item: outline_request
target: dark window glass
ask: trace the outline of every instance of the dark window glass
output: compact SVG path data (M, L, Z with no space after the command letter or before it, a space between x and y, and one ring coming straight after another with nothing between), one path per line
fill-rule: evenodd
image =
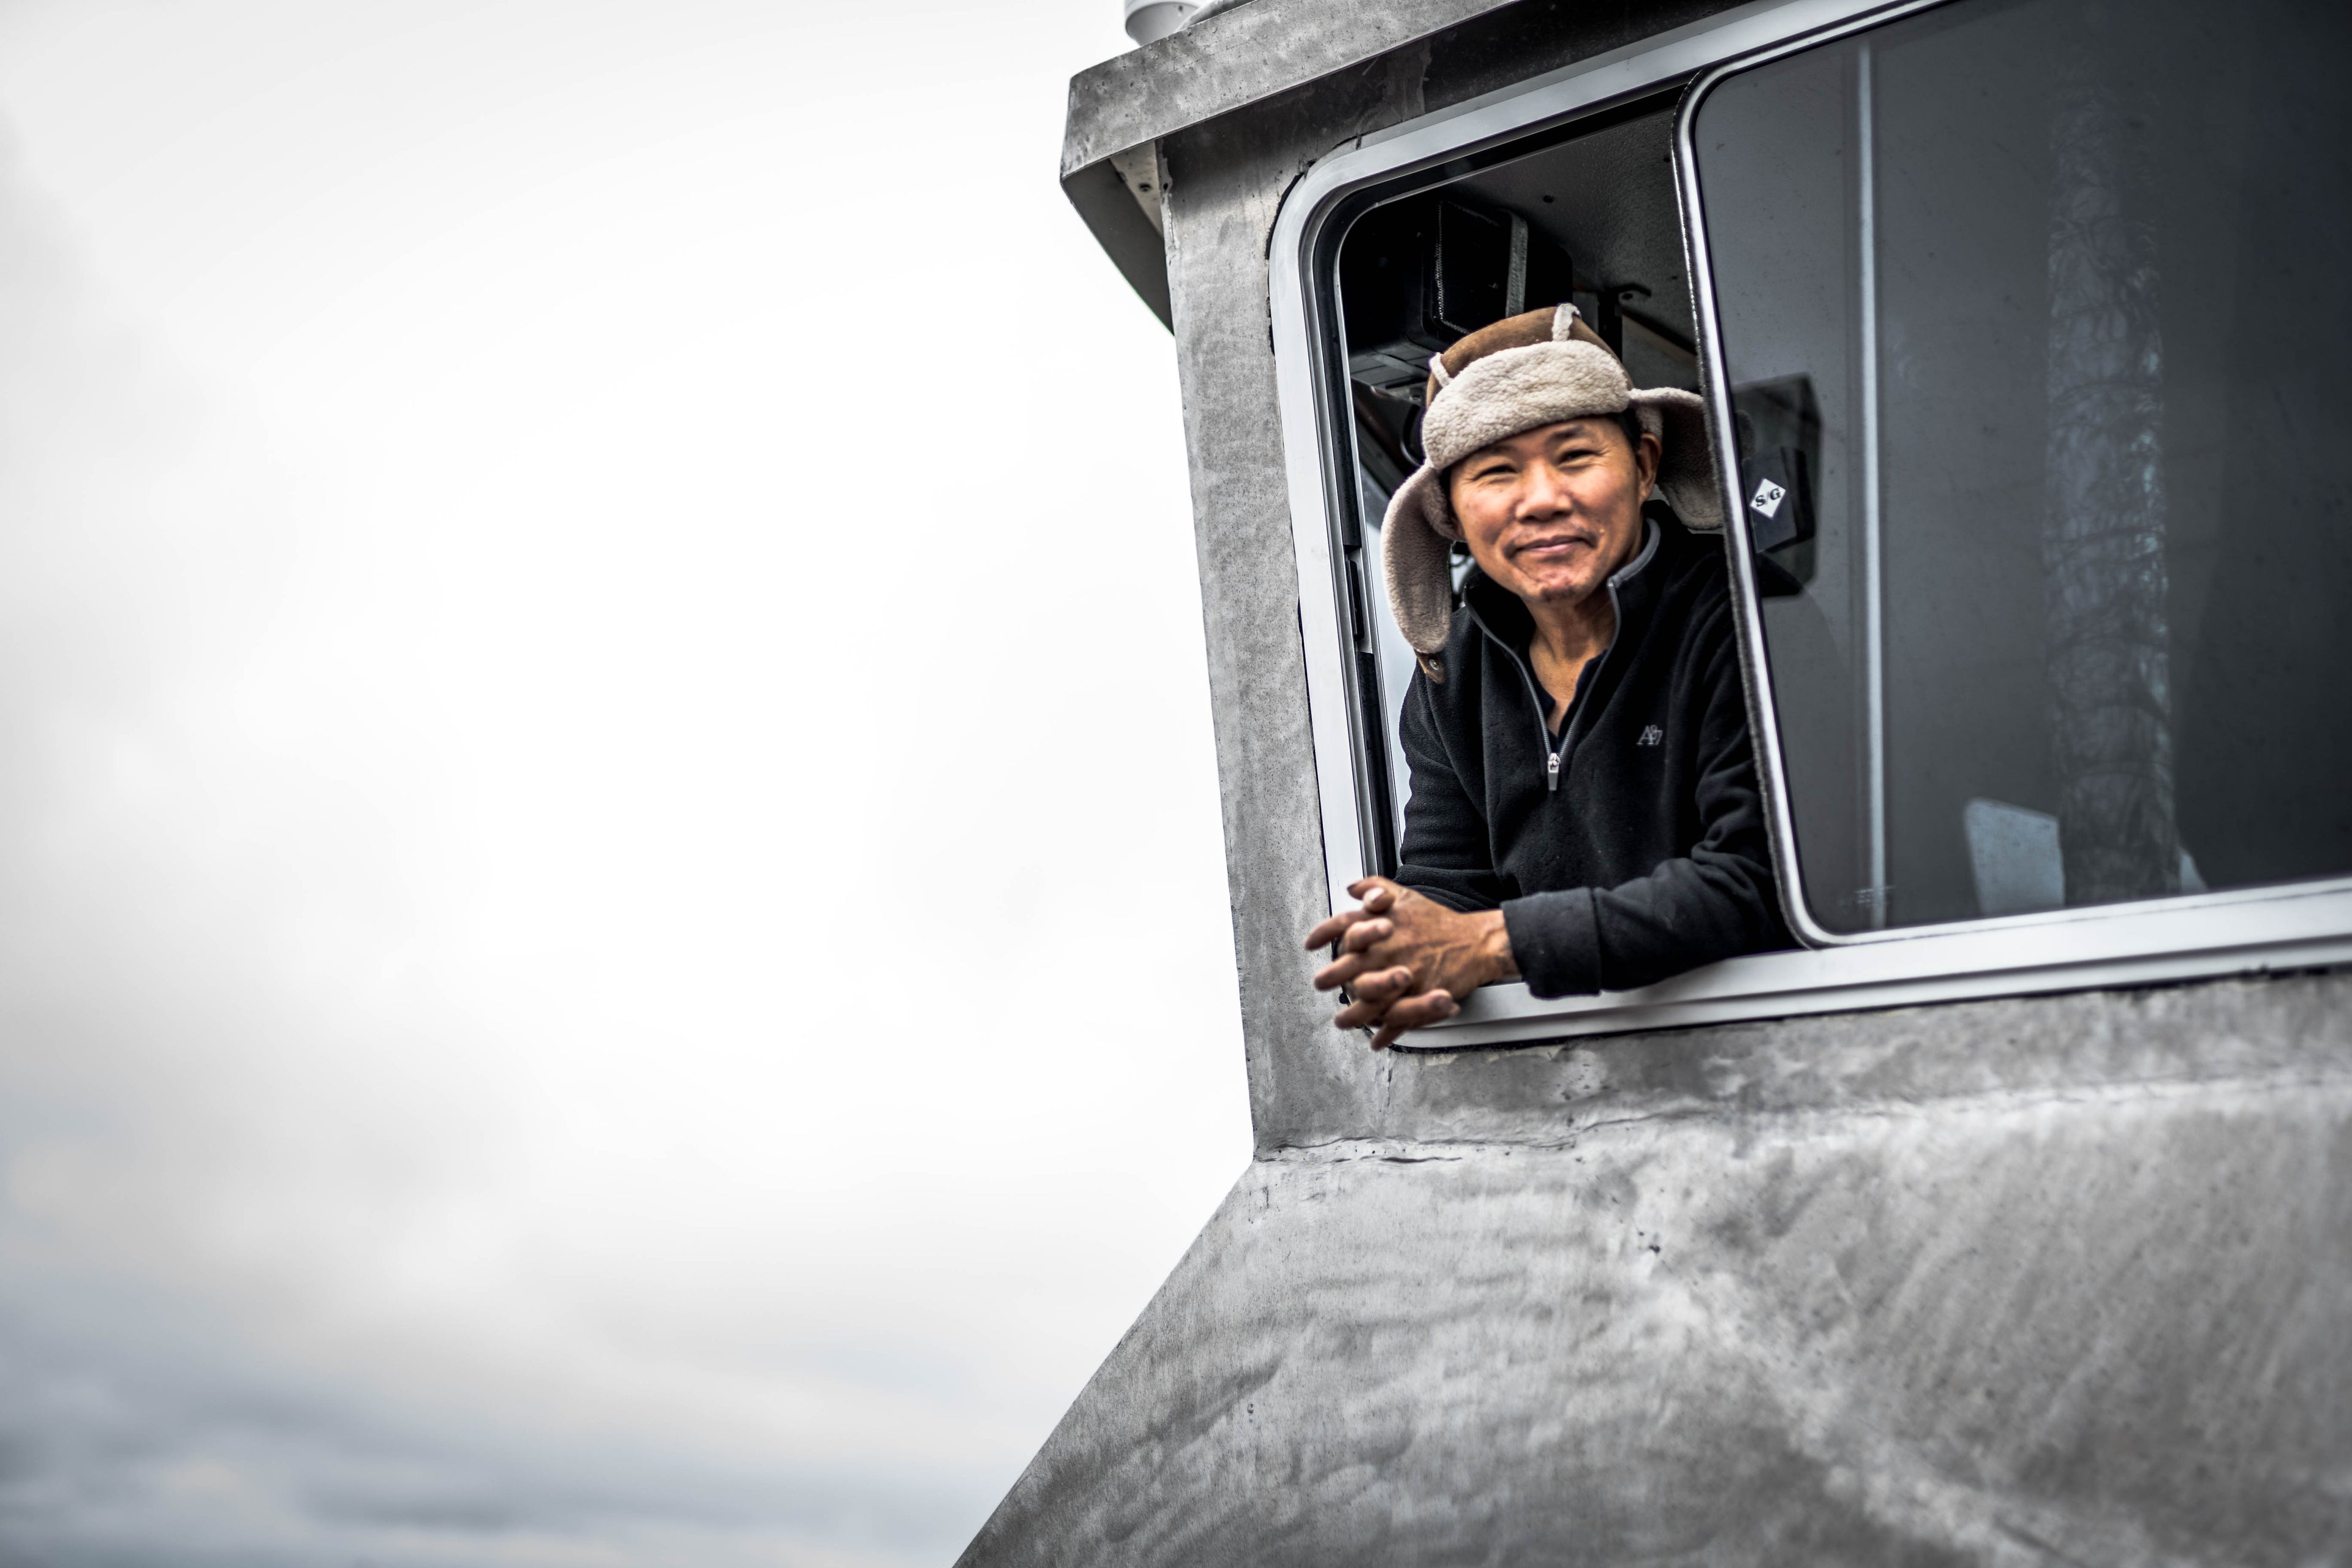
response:
M2352 873L2352 109L2339 78L2352 52L2352 6L2258 0L2225 6L2171 0L1954 3L1730 77L1699 105L1692 135L1750 522L1758 535L1762 619L1807 904L1831 931L1925 923Z

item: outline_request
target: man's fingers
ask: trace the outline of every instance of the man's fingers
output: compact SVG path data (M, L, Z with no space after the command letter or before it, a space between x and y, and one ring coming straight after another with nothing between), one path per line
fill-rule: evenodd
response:
M1365 918L1361 910L1352 910L1335 914L1314 927L1307 936L1304 945L1309 951L1328 946L1338 941L1353 925Z
M1313 982L1315 988L1324 992L1344 985L1354 985L1360 975L1371 967L1362 955L1349 953L1343 956L1318 972Z
M1414 979L1409 970L1400 968L1375 972L1360 977L1349 984L1350 1001L1334 1018L1334 1026L1343 1029L1370 1027L1379 1023L1393 1000L1411 993Z
M1452 996L1444 991L1433 991L1403 998L1389 1007L1371 1043L1372 1049L1385 1049L1408 1030L1443 1021L1456 1015L1461 1010Z
M1314 980L1315 988L1328 991L1345 985L1356 995L1370 994L1384 999L1410 993L1413 988L1411 971L1402 967L1385 968L1359 954L1346 954L1317 973Z
M1385 1049L1406 1032L1449 1019L1460 1012L1458 1002L1443 988L1416 993L1413 967L1427 946L1419 935L1387 948L1384 957L1409 960L1408 964L1374 967L1372 955L1398 937L1399 922L1389 915L1403 900L1406 890L1382 878L1363 878L1349 886L1349 894L1359 899L1362 907L1322 922L1308 936L1309 948L1336 944L1339 956L1315 977L1318 989L1349 988L1349 1003L1333 1018L1339 1028L1374 1028L1373 1049Z
M1349 887L1348 892L1362 900L1362 908L1336 913L1312 929L1302 944L1310 951L1339 942L1355 926L1373 916L1386 913L1395 904L1397 890L1393 885L1375 878L1360 879Z

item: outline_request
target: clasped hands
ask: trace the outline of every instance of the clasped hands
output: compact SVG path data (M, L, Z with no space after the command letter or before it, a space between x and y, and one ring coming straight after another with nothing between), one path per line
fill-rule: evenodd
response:
M1335 914L1316 926L1305 938L1307 950L1337 944L1339 956L1313 978L1318 991L1347 987L1348 1004L1334 1017L1335 1027L1372 1029L1371 1048L1384 1049L1408 1030L1442 1021L1459 1013L1459 1003L1480 985L1517 975L1501 911L1460 912L1384 878L1367 878L1349 886L1361 907Z

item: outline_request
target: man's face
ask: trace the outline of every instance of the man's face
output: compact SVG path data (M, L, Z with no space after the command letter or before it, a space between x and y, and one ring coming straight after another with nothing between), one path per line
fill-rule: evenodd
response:
M1615 419L1578 419L1538 427L1486 447L1457 463L1449 477L1450 499L1473 557L1487 576L1530 605L1581 602L1632 557L1642 537L1641 507L1653 489L1660 447L1648 434L1634 447Z

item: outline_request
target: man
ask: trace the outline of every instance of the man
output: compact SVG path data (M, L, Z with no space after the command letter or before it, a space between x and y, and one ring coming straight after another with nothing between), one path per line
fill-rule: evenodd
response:
M1450 1017L1478 985L1520 976L1542 997L1639 986L1728 955L1785 944L1756 779L1721 542L1683 524L1720 524L1700 398L1684 391L1635 389L1604 342L1565 304L1492 324L1433 359L1423 437L1428 458L1393 497L1383 531L1388 588L1398 625L1421 659L1404 701L1400 734L1412 773L1397 879L1366 879L1349 889L1362 903L1316 926L1306 944L1339 950L1314 984L1349 991L1338 1026L1370 1029L1378 1050L1408 1030ZM1448 546L1458 540L1475 562L1454 608Z

